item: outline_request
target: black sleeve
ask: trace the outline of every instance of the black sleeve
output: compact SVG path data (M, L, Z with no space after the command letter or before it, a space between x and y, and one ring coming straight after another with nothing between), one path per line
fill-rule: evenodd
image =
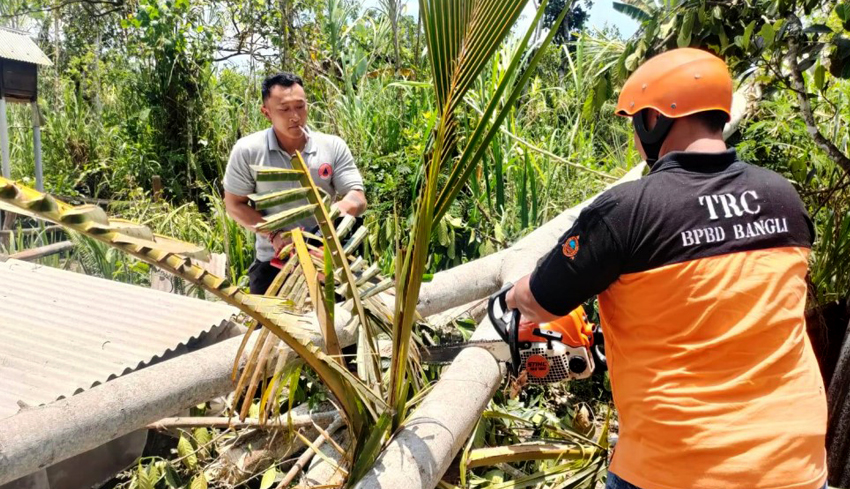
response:
M595 295L603 291L619 277L625 258L623 250L605 219L604 205L592 205L581 212L573 226L560 239L556 247L540 260L530 279L530 289L534 297L541 306L552 314L560 316L566 315L576 307Z

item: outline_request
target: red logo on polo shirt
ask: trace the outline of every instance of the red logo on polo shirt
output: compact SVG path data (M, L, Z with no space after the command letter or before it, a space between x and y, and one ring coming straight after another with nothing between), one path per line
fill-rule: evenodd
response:
M333 175L333 170L330 164L324 163L319 167L318 174L322 180L327 180Z

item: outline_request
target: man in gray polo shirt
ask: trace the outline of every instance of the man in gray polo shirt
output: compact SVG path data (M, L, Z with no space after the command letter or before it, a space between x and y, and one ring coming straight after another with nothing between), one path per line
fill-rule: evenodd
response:
M306 204L304 201L289 203L259 212L248 205L248 195L286 189L300 186L299 182L256 182L256 174L250 166L266 166L280 168L291 168L291 158L300 150L310 170L314 182L334 199L341 196L333 205L343 213L358 216L364 212L367 204L362 179L349 149L341 138L309 129L306 125L308 105L302 81L299 77L284 72L265 78L262 87L262 113L273 126L237 140L231 153L223 181L225 205L228 214L240 224L256 233L256 259L249 269L250 293L263 294L279 271L269 263L285 243L282 232L263 233L256 230L256 225L262 222L263 216ZM317 224L312 216L293 225L311 229Z

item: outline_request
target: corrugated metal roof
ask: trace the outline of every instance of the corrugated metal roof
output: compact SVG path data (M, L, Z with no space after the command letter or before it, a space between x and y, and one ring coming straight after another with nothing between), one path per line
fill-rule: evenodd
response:
M53 64L49 58L43 53L27 33L7 28L0 27L0 58L13 60L47 66L51 66Z
M13 415L20 410L18 401L35 406L71 395L141 367L204 333L225 325L239 310L227 305L153 290L16 260L0 261L0 419Z

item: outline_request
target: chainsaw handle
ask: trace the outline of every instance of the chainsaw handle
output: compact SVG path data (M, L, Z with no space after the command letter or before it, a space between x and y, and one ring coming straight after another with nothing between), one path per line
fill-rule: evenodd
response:
M506 283L499 291L490 296L487 309L489 318L495 329L503 341L510 344L510 339L509 334L510 326L505 320L505 313L507 310L506 295L514 285L511 283ZM501 311L501 315L497 314L495 308L497 301ZM513 317L510 319L513 321Z
M596 366L595 371L603 372L608 369L606 356L604 348L604 337L601 324L594 327L593 336L593 345L591 351L594 358L594 362Z
M511 310L510 319L510 324L505 320L507 315L508 309L506 299L507 294L513 287L513 283L506 283L499 291L490 296L487 309L489 318L494 328L504 342L508 344L511 356L510 368L514 377L518 377L518 372L521 359L519 351L519 335L520 313L518 309ZM497 314L495 308L497 302L502 314Z

